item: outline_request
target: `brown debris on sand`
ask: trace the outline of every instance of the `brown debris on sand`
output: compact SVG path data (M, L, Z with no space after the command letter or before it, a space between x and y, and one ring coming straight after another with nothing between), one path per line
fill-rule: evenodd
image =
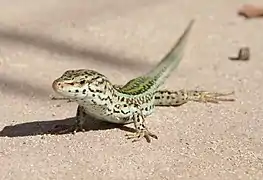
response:
M263 6L257 6L249 4L246 4L242 6L238 11L238 15L243 16L246 18L250 18L263 17Z

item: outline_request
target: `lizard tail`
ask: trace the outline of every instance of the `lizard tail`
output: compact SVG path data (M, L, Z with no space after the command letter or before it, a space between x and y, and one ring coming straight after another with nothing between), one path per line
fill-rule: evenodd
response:
M181 36L170 51L166 54L162 60L157 65L153 70L149 72L146 76L147 77L154 79L155 83L154 83L156 87L153 87L157 89L165 80L170 74L179 64L183 56L185 47L186 45L189 34L195 21L194 19L192 20L191 20L183 34Z

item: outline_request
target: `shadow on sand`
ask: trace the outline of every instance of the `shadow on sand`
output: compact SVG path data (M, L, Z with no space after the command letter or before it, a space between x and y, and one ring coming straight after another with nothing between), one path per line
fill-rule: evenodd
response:
M75 122L75 117L70 117L72 118L68 118L60 120L40 121L36 121L25 123L18 124L11 126L5 126L0 133L0 137L15 137L32 136L48 134L57 135L69 134L73 132L69 131L68 131L61 133L61 131L64 131L73 127L73 123ZM121 125L106 122L97 120L87 120L84 127L85 127L85 131L91 131L102 130L113 129L117 128L128 132L134 132L134 129L132 128Z

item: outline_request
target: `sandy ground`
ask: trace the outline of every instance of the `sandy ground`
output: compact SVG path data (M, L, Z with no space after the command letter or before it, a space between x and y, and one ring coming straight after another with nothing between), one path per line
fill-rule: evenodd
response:
M236 10L247 1L235 0L201 0L197 1L191 0L180 1L176 0L135 0L131 1L113 0L74 0L42 0L13 1L1 0L0 33L0 93L1 103L0 112L1 116L0 127L0 179L69 179L194 179L235 180L262 179L263 175L263 66L263 53L262 49L263 35L263 19L244 20L236 15ZM228 92L234 90L237 101L218 104L204 104L191 102L176 108L157 108L154 114L147 121L148 128L158 135L159 139L149 144L145 140L135 143L125 139L126 130L91 120L88 124L88 131L76 134L54 135L49 134L51 128L58 124L72 123L76 110L76 105L50 100L49 96L54 94L50 83L67 69L84 68L94 69L108 76L112 82L122 84L152 68L169 49L182 33L188 23L193 18L197 19L186 50L185 56L180 65L163 87L171 89L199 89L211 91ZM250 62L228 61L228 56L236 55L240 46L250 46L252 55ZM248 1L260 4L260 0Z

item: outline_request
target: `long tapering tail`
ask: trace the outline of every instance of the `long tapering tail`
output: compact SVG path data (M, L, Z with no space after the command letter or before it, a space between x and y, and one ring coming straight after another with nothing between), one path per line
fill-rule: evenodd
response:
M147 74L146 73L146 77L150 77L150 78L154 79L155 83L154 83L156 87L153 87L157 89L168 77L171 73L179 64L183 56L185 47L191 30L195 20L193 20L195 19L191 20L186 29L179 39L177 41L173 48L168 52L160 62L161 63L158 63L156 67Z

